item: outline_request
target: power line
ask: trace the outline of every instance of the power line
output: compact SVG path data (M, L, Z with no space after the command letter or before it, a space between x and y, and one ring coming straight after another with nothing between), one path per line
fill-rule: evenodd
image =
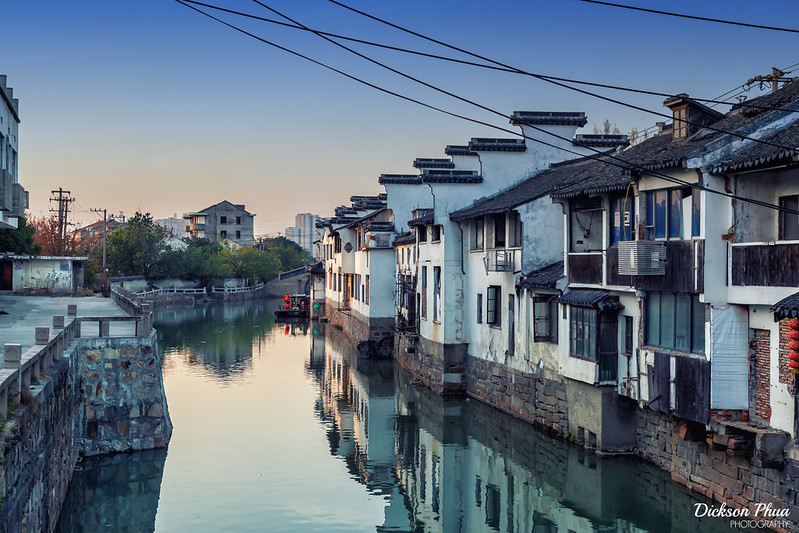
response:
M623 169L629 172L635 170L674 183L768 208L787 213L799 215L799 211L722 191L717 191L701 185L695 184L642 167L611 155L589 147L583 147L598 155L587 155L538 139L533 138L518 132L483 121L448 111L376 85L324 63L251 33L188 4L185 0L174 0L189 8L236 31L276 48L301 58L367 86L401 99L447 115L508 133L585 158L594 160ZM530 126L535 129L568 142L573 142L571 140L540 128ZM621 164L606 160L601 157L620 161Z
M794 33L799 33L799 29L786 28L731 21L706 17L683 14L626 5L596 0L578 0L583 2L644 12L682 18L718 23L732 25L761 29Z
M663 92L640 89L562 77L530 72L509 66L497 66L502 64L497 62L493 65L481 63L404 48L323 31L295 24L288 23L222 7L194 0L183 0L187 3L196 5L235 15L299 30L366 45L419 56L481 68L542 79L595 87L667 98L671 98L678 95ZM799 112L795 110L789 110L768 106L754 105L741 102L737 106L772 111ZM391 25L404 31L410 31L377 18L335 1L336 4L383 23ZM698 98L692 97L692 100L704 103L731 105L731 103L717 99ZM482 57L435 40L431 41L436 43L476 57ZM787 71L798 63L782 70ZM575 91L574 87L563 86ZM485 61L494 61L486 58ZM418 34L413 35L424 37Z
M739 138L753 141L761 144L768 145L785 150L792 150L795 148L777 144L765 140L753 138L734 132L724 130L685 119L680 119L667 114L651 110L619 100L594 93L556 81L549 77L543 77L539 75L527 73L532 76L552 84L562 87L587 95L634 109L656 115L664 118L721 133L729 134ZM507 68L513 69L521 73L526 72L503 63L449 44L379 18L348 6L336 0L329 0L330 2L400 30L421 38L485 61ZM361 54L345 47L339 43L334 43L360 56L366 58ZM258 0L252 0L262 5Z

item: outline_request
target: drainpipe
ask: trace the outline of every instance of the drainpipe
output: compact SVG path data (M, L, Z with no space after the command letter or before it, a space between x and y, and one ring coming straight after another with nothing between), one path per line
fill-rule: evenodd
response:
M464 257L464 249L465 245L464 240L464 234L461 222L459 221L458 220L458 224L461 236L461 273L465 275L464 262L465 262Z

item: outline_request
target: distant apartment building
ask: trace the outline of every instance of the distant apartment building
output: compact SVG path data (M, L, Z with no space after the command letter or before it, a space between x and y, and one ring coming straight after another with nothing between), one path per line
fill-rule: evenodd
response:
M299 227L294 226L285 228L284 232L285 238L301 246L302 246L301 241L301 231Z
M18 183L18 144L19 104L18 99L13 97L13 89L7 86L6 75L0 75L0 229L11 229L17 227L17 217L23 216L25 211L28 207L28 192Z
M228 201L223 201L196 212L185 213L183 218L189 221L184 228L191 239L205 238L212 242L217 242L228 240L243 246L252 247L254 242L253 221L254 215L246 211L244 204L234 204Z
M320 216L309 213L301 213L296 215L295 220L295 225L300 231L298 244L304 249L313 254L316 259L320 253L314 247L314 242L321 240L321 231L316 227L316 223L320 221Z
M159 219L154 220L154 223L167 229L170 235L176 238L181 239L188 238L189 234L185 229L185 220L176 217L176 215L172 217Z

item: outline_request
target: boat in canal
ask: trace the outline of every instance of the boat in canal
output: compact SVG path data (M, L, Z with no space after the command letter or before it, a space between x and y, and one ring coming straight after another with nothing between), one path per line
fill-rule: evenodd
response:
M309 295L301 294L293 294L291 295L285 295L283 298L284 307L275 310L275 317L280 319L295 318L309 318L310 300Z

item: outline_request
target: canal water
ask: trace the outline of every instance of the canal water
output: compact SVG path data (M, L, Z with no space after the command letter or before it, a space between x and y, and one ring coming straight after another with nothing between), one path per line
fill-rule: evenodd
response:
M730 531L729 521L694 518L694 504L703 502L658 470L635 459L602 458L536 431L529 426L473 400L445 400L427 391L389 361L360 360L338 329L309 323L276 324L273 315L277 300L252 303L202 306L159 312L156 318L167 395L174 431L169 450L84 459L75 473L57 530L61 533L97 532L488 532L529 533Z

